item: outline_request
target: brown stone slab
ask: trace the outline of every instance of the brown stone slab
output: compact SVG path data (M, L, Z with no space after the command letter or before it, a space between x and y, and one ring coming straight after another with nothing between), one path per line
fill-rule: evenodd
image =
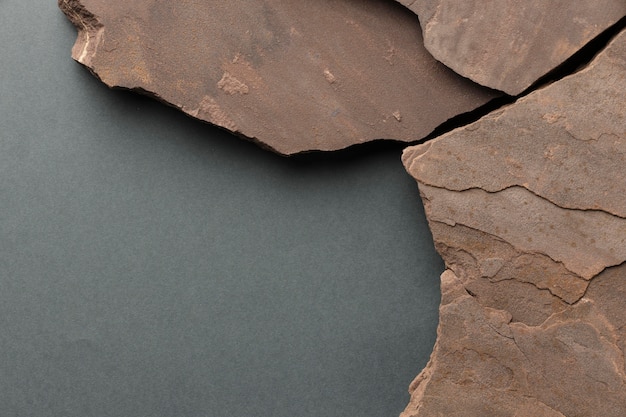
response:
M377 0L263 1L234 0L230 1L84 0L59 0L59 6L80 31L71 56L86 66L108 86L132 89L147 93L199 119L212 123L256 141L282 154L290 154L311 150L333 150L376 139L415 141L425 136L447 119L480 106L498 94L476 85L440 64L425 50L417 17L394 2Z
M436 246L448 267L442 276L442 300L437 342L428 365L411 386L412 399L402 417L444 416L449 417L581 417L586 416L621 417L626 416L626 309L626 192L626 32L622 32L585 69L532 93L509 106L425 144L406 149L402 159L408 171L417 179Z
M419 15L422 26L426 48L440 61L460 74L486 86L514 95L521 93L541 77L562 63L592 39L626 15L626 0L589 0L573 1L551 0L520 1L512 0L489 1L481 0L427 0L423 1L407 0L397 0Z

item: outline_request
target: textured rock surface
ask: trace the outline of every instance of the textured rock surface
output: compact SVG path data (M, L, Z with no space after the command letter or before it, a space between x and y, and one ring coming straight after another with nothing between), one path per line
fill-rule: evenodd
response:
M398 0L403 4L418 14L422 25L426 48L439 60L460 74L486 86L504 91L512 95L518 95L539 78L560 64L597 35L626 15L626 2L621 0L579 1L545 0L519 2L514 0L489 1L479 0L458 1L454 0Z
M285 155L308 150L332 150L375 139L418 140L450 117L473 109L494 97L496 92L475 85L434 60L424 47L418 22L414 15L393 2L356 0L326 0L304 3L296 0L171 2L151 0L130 1L112 0L59 0L59 6L80 31L72 52L74 58L89 68L107 85L147 92L195 117L215 124L262 143Z
M411 385L412 400L402 416L497 417L623 417L626 413L626 315L623 308L626 295L626 183L624 176L626 156L626 32L621 34L583 70L521 99L514 104L430 142L406 149L403 159L408 171L417 179L438 251L443 255L447 268L442 277L442 300L437 342L429 364Z

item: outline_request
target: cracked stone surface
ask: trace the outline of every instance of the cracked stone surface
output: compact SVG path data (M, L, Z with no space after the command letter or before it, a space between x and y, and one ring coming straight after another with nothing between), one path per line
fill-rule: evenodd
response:
M626 414L626 315L623 308L626 297L626 186L623 176L626 153L626 32L622 32L585 68L467 126L455 130L432 141L404 150L403 163L417 181L436 245L448 267L441 277L442 298L438 339L428 365L410 386L412 398L402 417L584 417L599 416L622 417Z
M296 0L172 2L149 0L132 1L112 0L59 0L59 6L80 32L71 54L108 86L131 89L151 95L197 118L214 124L258 142L282 154L291 154L311 150L334 150L376 139L415 141L425 136L441 123L454 116L474 109L499 94L463 78L435 60L424 47L418 19L397 3L386 1L321 0L305 4Z
M504 0L496 2L480 0L457 1L453 0L397 0L417 14L422 25L426 48L439 60L458 73L483 85L515 95L524 91L540 78L563 62L588 42L626 15L626 2L621 0L579 1L545 0L519 2L514 0Z

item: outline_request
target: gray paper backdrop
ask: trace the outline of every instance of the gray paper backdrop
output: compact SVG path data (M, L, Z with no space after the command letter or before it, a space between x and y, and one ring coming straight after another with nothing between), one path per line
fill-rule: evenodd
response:
M426 363L435 339L442 261L435 253L415 184L400 164L401 145L367 146L353 151L288 159L276 156L215 128L197 122L165 106L127 92L109 90L69 57L76 32L51 0L0 0L0 417L80 417L335 416L396 416L408 402L407 385Z

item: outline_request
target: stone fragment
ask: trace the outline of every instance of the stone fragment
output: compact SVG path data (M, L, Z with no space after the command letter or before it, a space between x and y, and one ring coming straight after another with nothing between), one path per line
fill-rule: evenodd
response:
M488 1L480 0L457 1L453 0L397 0L402 4L417 13L422 24L425 46L437 59L458 73L481 84L514 95L521 93L541 77L562 63L588 42L626 15L626 2L622 0L579 1L541 0L519 2L515 0Z
M419 140L447 119L480 106L498 94L459 76L432 58L424 46L417 18L396 3L376 0L323 0L311 2L267 0L261 1L232 0L227 2L211 0L193 2L145 0L59 0L59 6L80 31L71 56L87 67L108 86L131 89L149 94L199 119L212 123L259 142L283 155L312 150L333 150L376 139Z
M471 124L403 152L403 163L418 183L436 246L448 267L441 278L442 297L438 338L429 364L410 386L412 398L402 417L444 416L449 417L623 417L626 413L626 311L626 202L626 32L622 32L585 68Z

